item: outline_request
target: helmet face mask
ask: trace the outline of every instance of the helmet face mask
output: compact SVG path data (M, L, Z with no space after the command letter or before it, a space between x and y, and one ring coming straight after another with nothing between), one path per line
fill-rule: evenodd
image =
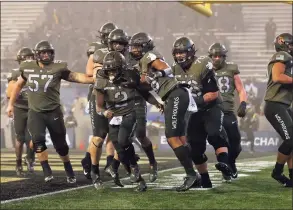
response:
M55 51L52 45L47 41L42 41L38 43L37 44L34 49L35 53L36 60L40 62L45 65L47 65L51 64L54 60L55 55Z
M213 55L211 56L213 63L213 65L215 69L219 69L223 66L223 62L226 60L226 56L222 55Z
M121 74L122 76L122 72L126 67L126 62L124 57L121 53L116 51L112 51L105 55L104 59L103 60L103 66L102 68L105 75L106 76L107 76L110 82L113 83L120 79Z
M182 63L186 62L187 58L187 52L179 50L174 50L173 55L174 53L174 58L175 62L179 64Z
M184 69L188 69L191 65L193 62L195 58L195 52L196 54L195 46L192 40L186 37L180 37L174 42L172 50L172 53L174 61Z
M274 43L276 52L283 51L287 52L288 53L293 56L293 36L291 34L287 33L283 33L276 37L275 41Z
M120 74L119 70L117 69L105 69L104 71L106 76L110 79L108 80L113 83L114 82L119 78Z
M35 57L33 50L29 48L25 47L21 48L18 52L16 57L16 61L20 64L22 61L29 60L34 60L34 55Z
M121 42L115 41L111 41L110 43L109 41L110 50L112 51L116 51L121 53L125 53L124 52L127 46L127 44Z
M209 55L209 56L213 61L213 67L216 69L214 70L218 70L222 68L226 59L228 50L227 50L225 46L219 43L215 43L210 46L208 51Z
M154 45L153 40L149 34L143 32L139 32L139 33L134 34L131 38L129 42L129 50L130 54L135 60L139 60L140 59L148 52L154 49L155 46Z
M140 59L142 58L144 54L143 53L143 47L140 45L130 45L129 47L129 51L132 57L136 59Z

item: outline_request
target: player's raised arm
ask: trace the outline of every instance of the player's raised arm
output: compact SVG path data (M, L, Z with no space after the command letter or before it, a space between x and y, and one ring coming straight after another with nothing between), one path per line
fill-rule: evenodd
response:
M90 84L94 83L94 81L93 77L87 76L86 74L82 73L73 72L69 70L67 70L62 72L62 79L67 80L65 81L80 83L86 84Z

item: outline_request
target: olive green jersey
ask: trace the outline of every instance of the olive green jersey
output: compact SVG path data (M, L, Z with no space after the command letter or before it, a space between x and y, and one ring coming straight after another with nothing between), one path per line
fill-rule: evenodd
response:
M109 51L108 48L102 48L97 50L96 50L93 55L93 61L96 63L103 64L103 60L106 54L110 52Z
M104 100L106 103L106 109L109 109L114 112L114 116L123 116L128 114L134 111L135 101L135 100L137 93L136 89L124 87L126 86L121 86L121 83L118 81L114 83L110 82L107 78L103 78L102 76L98 76L96 82L95 81L95 86L94 88L98 91L104 94ZM131 71L124 72L124 74L129 74L124 76L133 76ZM139 77L137 74L138 79L139 81Z
M236 88L235 83L234 76L240 73L239 68L238 70L238 65L230 62L225 62L225 63L221 69L216 70L216 76L218 84L219 90L221 94L223 101L222 105L224 113L225 112L235 111L234 110L234 93Z
M152 78L148 78L151 80L150 84L153 90L160 96L163 101L166 100L166 97L171 90L178 84L177 80L173 77L170 77L166 76L164 77L159 77L154 79ZM139 63L140 73L146 74L150 76L153 71L157 71L154 69L150 67L151 63L157 59L161 59L164 60L163 56L160 55L157 51L153 50L148 52L140 59Z
M26 84L22 89L15 102L14 105L16 107L24 109L28 109L28 103L27 88L28 88ZM13 69L11 73L11 76L7 78L8 80L8 82L13 81L17 81L19 76L21 75L21 73L19 69Z
M20 68L22 78L25 80L28 87L28 100L29 108L37 112L45 112L54 110L60 106L60 91L61 79L67 78L70 72L67 67L67 63L60 61L55 61L48 65L44 66L42 69L35 60L29 60L21 63Z
M214 72L212 68L213 66L211 58L204 56L200 56L202 57L197 58L191 65L187 71L184 71L179 64L174 63L172 67L172 71L174 76L178 81L179 83L184 84L188 84L190 88L193 97L197 97L202 96L209 91L206 90L206 88L203 83L207 77L208 76L212 75L214 78ZM216 103L220 103L221 102L221 98L216 99Z
M88 52L93 53L97 50L102 48L106 48L109 46L106 46L106 45L99 42L93 42L89 45L88 50Z
M278 62L280 62L286 65L285 74L291 77L293 77L293 60L291 55L286 52L282 51L275 53L272 57L268 65L268 77L267 88L264 100L267 101L272 101L282 103L290 106L293 100L293 84L283 84L275 82L273 82L272 77L272 69L274 64Z

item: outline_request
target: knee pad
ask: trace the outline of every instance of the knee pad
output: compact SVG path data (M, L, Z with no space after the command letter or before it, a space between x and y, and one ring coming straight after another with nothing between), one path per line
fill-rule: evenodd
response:
M293 147L291 142L289 142L290 140L291 139L287 140L283 141L283 142L278 149L279 152L285 155L290 155L292 153Z
M37 143L33 144L34 148L34 152L39 153L41 153L47 149L47 147L45 143L46 142L40 142L42 143Z
M213 146L214 150L216 150L222 147L229 147L228 143L225 137L221 135L218 135L214 136L208 136L208 140L209 144Z
M197 154L191 154L192 161L193 161L195 165L200 165L206 162L207 162L208 159L206 155L204 154L201 155Z
M91 141L92 144L98 148L102 148L104 140L99 137L93 137Z
M69 148L67 144L65 145L64 145L61 147L56 148L56 152L61 156L64 156L68 155L69 151Z

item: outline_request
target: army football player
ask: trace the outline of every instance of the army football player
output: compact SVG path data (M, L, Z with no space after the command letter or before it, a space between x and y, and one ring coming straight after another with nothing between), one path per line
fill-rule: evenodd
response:
M45 182L49 182L53 180L52 171L48 161L48 155L45 137L46 133L46 128L48 129L54 146L62 161L66 172L68 183L75 183L76 181L75 174L72 167L68 153L70 151L66 141L66 131L64 123L63 114L60 107L60 91L61 79L73 82L88 84L90 84L94 82L92 77L87 77L85 74L72 72L68 69L66 62L58 61L54 60L55 51L52 45L47 41L42 41L37 43L34 49L36 60L29 60L22 62L20 66L21 76L19 77L13 90L11 96L7 109L8 116L12 116L13 110L13 106L21 89L27 84L28 88L28 102L29 106L28 119L28 128L33 142L34 150L36 153L42 167L45 178Z
M137 124L136 125L135 135L140 143L142 148L146 154L149 160L150 168L150 173L149 178L150 182L154 182L157 178L157 169L158 171L157 163L155 159L152 143L146 135L146 126L147 118L146 120L147 107L146 102L143 97L138 94L136 98L135 108ZM138 62L130 56L128 49L129 37L126 32L121 29L115 29L109 34L108 41L108 47L109 51L117 51L123 54L126 60L127 65L129 69L136 70L133 68Z
M21 91L15 102L14 107L14 128L16 136L16 144L15 148L16 158L16 175L23 175L22 158L23 145L26 143L27 151L27 155L25 158L26 163L28 172L34 172L34 163L35 155L32 147L32 143L29 136L27 129L28 108L27 89L26 85ZM31 48L23 47L18 51L16 60L19 64L23 61L28 60L33 60L35 56ZM13 69L11 76L8 79L8 86L6 92L8 99L10 97L13 87L21 73L18 69Z
M272 57L268 65L268 77L267 88L264 100L265 100L264 113L267 119L274 128L278 134L282 137L283 141L278 149L277 160L271 176L285 187L292 187L292 181L293 171L292 162L293 140L293 128L292 115L289 114L288 109L293 101L293 58L292 60L293 52L293 38L291 34L287 33L284 33L277 36L274 43L276 52ZM289 179L283 174L283 170L285 162L287 162L289 170Z
M241 79L239 75L240 73L237 64L232 63L226 61L227 53L225 46L219 43L215 43L210 46L208 53L213 62L213 67L215 71L219 89L223 100L222 104L222 108L224 113L223 125L226 131L228 137L229 143L229 162L233 173L232 178L237 178L238 174L236 164L236 160L242 150L241 145L241 136L238 124L237 118L234 113L234 94L235 88L239 94L240 104L237 113L238 117L244 118L246 112L246 108L247 96ZM231 180L231 177L225 177L224 175L224 180L229 181Z
M115 183L119 186L123 186L118 178L114 169L119 168L120 164L119 158L117 152L114 153L114 148L112 149L113 153L111 153L115 156L110 156L108 152L106 151L108 153L106 165L104 169L106 173L107 173L114 178ZM91 144L89 145L91 160L92 158L91 168L99 168L98 167L98 165L102 151L102 147L98 147L95 145L103 145L104 139L99 137L95 143L96 144ZM106 48L96 50L93 55L94 69L95 73L100 71L103 64L103 60L105 56L110 51ZM100 130L106 135L108 132L108 121L106 117L105 116L101 116L96 114L96 107L95 105L91 105L93 112L95 112L96 118L96 119L99 118L100 120L95 122L99 123L104 122L97 128ZM130 164L123 164L126 170L128 175L131 175L131 171ZM106 144L114 146L113 145L109 138L109 134L107 140ZM97 179L93 179L94 184L97 188L99 187L98 182L94 181ZM99 175L99 170L97 169L95 173L91 173L94 178L96 173ZM99 76L101 75L96 73L96 77L101 77ZM93 93L93 97L95 97L95 90ZM139 158L136 154L137 160L139 159ZM110 149L108 145L108 148L105 149ZM120 53L122 52L121 50Z
M185 126L184 117L189 105L189 95L188 91L178 84L177 79L168 76L172 73L170 66L165 62L163 57L155 50L155 46L152 39L148 33L140 32L132 36L129 43L131 56L139 61L141 79L142 85L147 86L149 84L152 88L164 102L165 132L168 142L168 143L173 150L176 156L184 168L187 174L182 185L176 188L177 191L186 191L195 184L199 179L198 175L193 168L192 161L190 158L190 153L185 144Z
M134 87L139 85L139 75L133 71L128 71L124 56L120 52L113 51L106 54L103 60L103 68L97 73L103 76L98 76L95 83L97 110L98 114L107 117L109 120L109 136L118 154L120 162L124 165L130 164L133 181L139 183L136 191L145 191L147 188L145 181L141 176L139 167L135 155L135 151L130 137L135 128L136 120L135 104L136 88L130 87L129 80L131 80ZM113 169L116 174L115 178L118 179L118 168ZM104 104L106 101L106 109ZM99 179L98 175L96 179Z
M108 131L108 123L107 119L96 114L95 100L95 96L92 94L93 90L93 85L89 85L89 90L88 98L89 104L89 112L90 114L93 133L93 136L88 147L88 150L85 155L81 162L82 163L84 175L89 179L91 178L90 174L91 168L91 157L90 153L93 153L93 157L97 157L93 164L98 164L101 157L102 151L102 147L98 150L91 144L98 144L96 143L102 141L106 138ZM117 28L115 24L108 22L103 25L99 30L99 34L100 42L95 42L91 43L87 51L88 59L86 70L86 75L91 76L96 75L95 71L96 72L100 65L94 62L93 57L94 52L101 49L104 53L108 53L108 36L111 31ZM114 155L114 149L112 143L107 138L106 145L107 161L106 166L110 165L113 159ZM89 151L92 150L92 152Z
M208 137L208 142L213 146L218 162L215 166L220 171L227 176L231 176L232 172L229 166L228 153L228 147L227 137L222 125L223 121L223 113L220 107L221 100L218 96L218 87L213 69L213 65L211 59L208 57L201 57L197 58L195 54L196 52L195 46L192 40L186 37L181 37L174 42L172 52L175 63L172 67L173 76L181 83L188 84L198 107L199 111L191 114L188 121L187 134L187 139L191 149L191 157L195 165L201 176L201 181L202 187L207 188L212 187L207 168L207 156L205 155L206 147L206 140Z

